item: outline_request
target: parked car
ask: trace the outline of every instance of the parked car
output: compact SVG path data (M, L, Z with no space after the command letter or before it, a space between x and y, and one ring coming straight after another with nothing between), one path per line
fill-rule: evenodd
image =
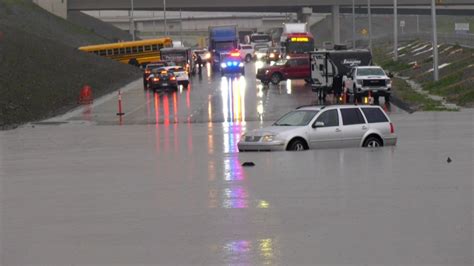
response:
M265 57L266 62L269 64L272 62L280 60L282 55L283 55L283 51L281 47L273 47L269 49L268 49L267 53Z
M331 106L311 106L301 107L286 114L276 121L272 126L247 132L241 138L238 144L239 151L263 151L288 150L299 151L309 149L355 147L379 147L383 146L396 145L397 141L397 136L394 131L394 127L388 116L380 106L336 105Z
M242 60L245 60L245 62L251 62L253 57L254 51L252 45L248 44L239 44L239 49Z
M198 50L194 50L193 52L194 62L196 62L198 54L201 58L203 63L205 63L210 62L211 58L211 53L206 49L202 49Z
M161 68L155 69L154 69L148 78L148 88L155 91L157 90L161 90L166 88L170 88L176 90L177 90L178 86L178 82L176 77L173 73L169 71L164 67Z
M379 103L378 102L379 97L384 97L386 102L390 102L391 92L391 79L380 66L360 66L352 68L348 75L343 79L344 85L348 92L354 96L354 102L361 102L362 97L367 96L370 92L373 98L375 103Z
M143 79L143 83L145 88L146 88L148 83L148 79L153 70L156 69L171 65L174 65L170 62L164 61L157 61L159 62L155 62L147 64L144 70Z
M309 80L310 76L309 57L306 55L296 55L298 56L293 56L277 61L275 64L266 66L258 69L257 75L257 79L261 80L262 84L267 84L271 82L276 85L280 83L282 80L291 79L300 79Z
M257 44L254 48L254 59L259 60L265 60L265 58L269 49L269 47L265 45L261 46L257 46Z
M169 66L167 67L163 67L170 73L175 75L178 85L182 85L186 88L188 87L189 83L189 76L186 70L181 66Z

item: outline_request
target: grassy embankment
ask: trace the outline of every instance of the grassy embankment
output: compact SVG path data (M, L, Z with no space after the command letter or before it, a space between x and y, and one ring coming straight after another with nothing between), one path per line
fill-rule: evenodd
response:
M440 45L439 50L440 80L435 83L432 79L432 52L430 44L422 41L415 41L403 44L399 52L400 57L398 62L393 61L389 42L377 45L374 51L375 62L390 71L397 73L398 76L406 77L420 85L429 94L441 96L447 101L465 107L474 107L474 67L473 63L474 57L472 49L465 48L454 45ZM431 99L424 94L413 90L410 85L406 80L399 78L394 78L394 94L402 100L407 102L416 110L430 111L447 110L439 101ZM417 66L414 69L415 61Z
M94 98L113 91L140 77L142 73L136 68L110 60L78 51L76 47L87 44L106 43L110 41L59 17L54 16L35 5L29 0L0 0L0 128L11 128L24 123L44 119L65 112L78 105L78 99L81 88L86 84L92 86Z

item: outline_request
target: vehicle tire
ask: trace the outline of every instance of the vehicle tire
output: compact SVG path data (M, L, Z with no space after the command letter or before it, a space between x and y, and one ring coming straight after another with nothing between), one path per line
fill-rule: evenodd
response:
M363 147L375 148L378 147L382 147L383 145L382 141L378 138L373 136L369 136L365 141L364 140Z
M288 145L287 150L292 151L301 151L306 150L305 144L302 140L298 139L294 139L296 140L292 140Z
M281 74L277 73L273 73L270 79L270 80L272 84L277 85L279 84L282 78Z
M391 99L391 95L385 95L384 99L385 97L385 103L390 103Z
M252 61L252 56L249 54L247 54L245 58L245 62L249 63L250 62Z
M245 70L243 70L245 69L241 70L241 75L244 76L245 76Z

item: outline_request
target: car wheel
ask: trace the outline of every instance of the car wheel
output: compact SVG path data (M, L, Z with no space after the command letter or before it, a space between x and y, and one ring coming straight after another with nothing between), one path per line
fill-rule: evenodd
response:
M278 73L273 73L270 79L271 83L275 85L278 85L282 78L280 74Z
M365 141L364 140L363 147L375 148L378 147L382 147L383 145L382 141L378 138L373 136L369 136Z
M288 145L288 146L287 150L292 151L302 151L306 149L305 145L303 141L299 139L298 139L291 141Z
M247 54L245 58L245 60L247 63L252 61L252 56L249 54Z

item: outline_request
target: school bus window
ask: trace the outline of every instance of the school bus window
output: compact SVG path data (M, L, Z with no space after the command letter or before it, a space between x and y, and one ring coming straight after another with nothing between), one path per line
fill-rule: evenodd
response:
M153 51L157 51L158 49L158 45L154 44L153 46L152 44L152 49Z
M106 54L106 50L100 50L99 53L100 56L105 56Z
M144 46L144 50L146 51L150 51L151 49L152 48L148 45L146 46Z
M131 47L127 47L126 49L126 53L129 54L131 53Z
M125 48L120 48L120 54L125 54Z
M133 53L137 53L137 48L135 45L133 48L132 46L132 51Z
M99 51L93 51L91 52L97 55L99 55Z
M112 54L112 49L108 49L107 51L107 55L112 55L113 53Z
M115 49L113 49L114 54L117 55L119 54L119 49L117 48Z
M143 46L139 46L138 48L138 52L143 52Z

